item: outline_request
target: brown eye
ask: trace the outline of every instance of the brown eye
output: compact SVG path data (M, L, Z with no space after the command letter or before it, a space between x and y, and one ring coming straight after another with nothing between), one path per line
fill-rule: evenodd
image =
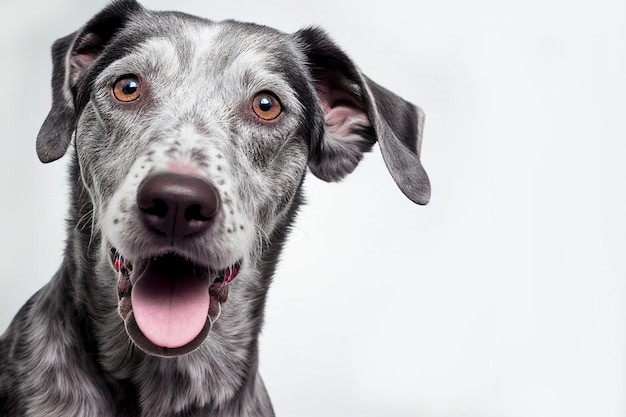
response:
M282 112L282 107L278 99L274 94L267 92L263 92L256 95L253 100L252 105L253 110L256 115L261 119L265 121L271 121L277 118Z
M124 103L135 101L140 97L141 93L141 85L139 80L136 76L130 75L129 76L125 76L116 81L112 89L113 96L119 101Z

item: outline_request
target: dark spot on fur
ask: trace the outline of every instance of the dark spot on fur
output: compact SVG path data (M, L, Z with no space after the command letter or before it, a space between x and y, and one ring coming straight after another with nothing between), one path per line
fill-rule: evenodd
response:
M204 152L201 148L196 147L191 150L191 157L194 162L202 162L207 160L207 158Z
M211 132L209 128L204 124L196 122L195 124L194 122L194 127L198 133L199 133L205 136L210 136Z
M155 135L150 138L150 143L157 144L164 142L164 138L161 136L159 136ZM156 151L152 150L152 154ZM148 155L151 155L151 153L148 153Z

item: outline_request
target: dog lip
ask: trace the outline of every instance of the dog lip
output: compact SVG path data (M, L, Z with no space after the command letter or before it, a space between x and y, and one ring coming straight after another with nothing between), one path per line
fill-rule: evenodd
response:
M182 346L174 348L170 348L159 346L154 343L146 337L139 327L135 318L133 311L130 311L128 315L124 320L124 324L127 332L134 344L141 350L151 355L166 358L171 358L186 355L198 349L205 340L213 325L213 320L207 319L203 327L195 338L188 343Z

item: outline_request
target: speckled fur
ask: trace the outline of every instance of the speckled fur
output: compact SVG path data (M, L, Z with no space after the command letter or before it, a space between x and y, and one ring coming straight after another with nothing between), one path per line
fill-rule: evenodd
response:
M289 35L261 26L232 22L214 22L174 12L150 12L131 0L114 2L82 29L54 43L53 106L38 138L38 152L42 162L52 162L71 148L70 180L72 195L65 260L54 278L27 302L0 340L0 416L179 416L262 417L274 414L258 370L258 341L266 296L281 247L302 199L301 186L308 166L320 178L337 181L350 172L377 139L392 150L387 165L404 192L416 202L430 191L419 160L420 110L364 78L348 58L319 29L308 29ZM116 275L109 261L109 248L116 247L128 261L149 256L159 244L139 219L136 198L138 186L148 173L169 170L173 162L214 184L223 202L211 228L200 236L180 242L180 249L218 270L242 259L242 268L205 343L193 353L173 358L154 357L134 347L117 312ZM343 131L335 131L325 116L317 81L325 77L352 91L358 112ZM280 99L285 111L279 123L263 124L251 114L250 100L259 91L273 91ZM121 105L111 98L111 84L126 74L139 74L144 89L137 103ZM421 196L410 196L397 176L421 183ZM393 173L405 167L412 160L412 174Z

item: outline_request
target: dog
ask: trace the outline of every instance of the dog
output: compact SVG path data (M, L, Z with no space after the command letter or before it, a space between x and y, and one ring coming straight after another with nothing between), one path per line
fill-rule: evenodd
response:
M36 150L41 161L48 164L70 152L71 204L64 261L55 276L22 307L0 340L0 414L4 416L177 416L262 417L275 415L258 370L258 343L266 297L281 249L303 199L302 186L307 169L324 181L339 181L352 171L377 141L385 164L401 191L416 204L427 204L431 185L419 158L424 119L423 111L368 79L322 29L308 28L289 35L261 25L231 21L215 22L177 12L151 12L133 0L117 0L107 6L80 29L53 44L52 107L37 137Z

